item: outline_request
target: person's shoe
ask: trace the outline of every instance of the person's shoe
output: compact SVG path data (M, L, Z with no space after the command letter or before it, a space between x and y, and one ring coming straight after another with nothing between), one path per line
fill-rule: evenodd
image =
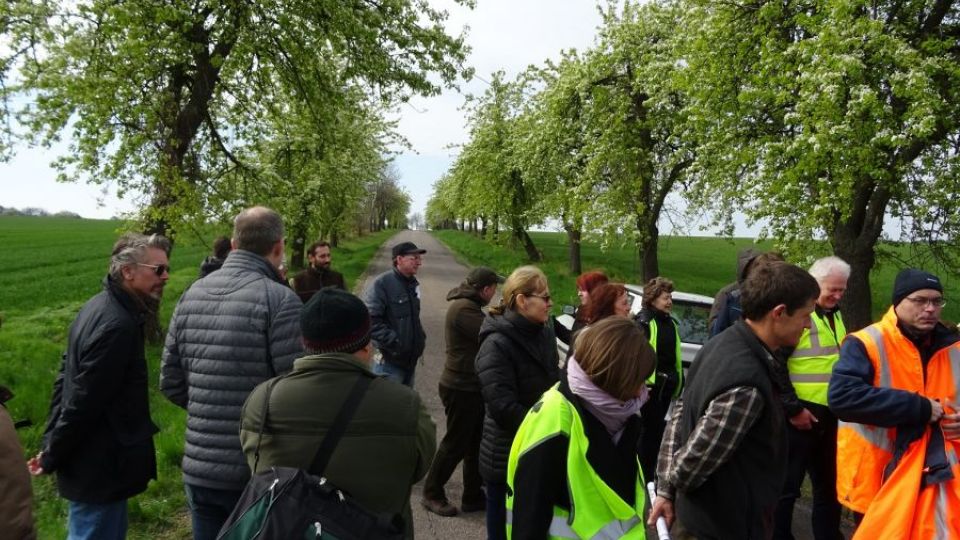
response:
M458 511L456 507L451 504L446 500L436 500L425 498L421 499L421 503L425 509L435 514L445 517L451 517L457 515Z
M478 502L472 503L468 503L464 502L461 506L461 511L465 513L483 511L485 511L486 507L486 502L484 499L480 499Z

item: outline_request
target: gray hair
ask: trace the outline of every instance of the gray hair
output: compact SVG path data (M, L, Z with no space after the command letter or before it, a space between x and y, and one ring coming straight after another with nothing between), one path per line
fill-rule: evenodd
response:
M243 210L236 216L234 224L233 238L237 248L262 256L267 256L271 251L276 243L282 240L284 236L284 228L281 216L272 209L261 206L257 206Z
M118 282L123 280L122 272L123 268L143 262L146 257L147 249L152 248L161 249L169 256L171 248L170 240L159 234L146 235L132 232L123 234L116 242L113 247L109 269L109 274L112 279Z
M818 282L833 274L839 275L845 279L848 279L851 273L851 268L849 264L840 258L835 256L828 256L817 260L811 265L809 272Z

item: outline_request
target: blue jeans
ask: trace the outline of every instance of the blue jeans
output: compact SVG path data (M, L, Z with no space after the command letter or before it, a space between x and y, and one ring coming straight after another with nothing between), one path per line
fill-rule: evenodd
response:
M127 499L115 502L102 504L97 504L68 501L68 540L123 540L126 536L128 523L127 518Z
M485 482L486 494L486 518L487 540L506 540L506 497L507 483Z
M236 505L242 493L242 490L220 490L193 485L185 484L188 505L190 509L194 540L216 540L217 535Z
M394 381L412 388L416 369L415 367L408 369L384 361L374 363L372 371L378 375L384 376L388 379Z

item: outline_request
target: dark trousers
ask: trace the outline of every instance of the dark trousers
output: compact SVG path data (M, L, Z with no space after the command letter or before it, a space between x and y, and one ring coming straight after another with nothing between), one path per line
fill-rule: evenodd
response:
M665 417L671 401L670 396L656 396L651 388L651 396L641 410L643 429L640 445L640 461L645 481L649 482L655 479L659 450L666 425Z
M459 462L463 461L463 485L462 504L477 505L483 503L484 497L481 487L482 482L479 472L478 458L484 414L484 402L481 393L457 390L439 384L439 395L444 406L446 419L446 433L441 442L424 484L424 497L433 500L446 500L444 486L451 476Z
M507 484L498 482L486 482L486 518L487 540L506 540L506 498Z
M194 540L215 540L221 528L233 510L243 491L222 490L203 487L189 484L185 484L188 506L191 512L191 517Z
M813 497L812 516L812 529L815 540L829 540L844 539L840 529L841 509L836 493L836 457L837 419L826 406L803 401L803 405L818 419L811 430L798 430L788 423L788 468L784 487L776 509L774 538L780 540L793 540L792 527L794 503L800 496L804 476L809 473Z

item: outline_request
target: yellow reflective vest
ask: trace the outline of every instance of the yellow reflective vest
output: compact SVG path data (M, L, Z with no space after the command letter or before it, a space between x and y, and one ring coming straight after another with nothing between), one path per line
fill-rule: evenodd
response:
M846 335L846 330L839 312L834 313L835 330L831 327L828 317L815 312L810 315L811 319L810 328L804 331L796 348L787 363L790 379L799 399L823 405L829 404L827 398L829 382L833 367L839 358L839 346Z
M623 538L645 540L645 526L643 516L646 498L642 473L638 462L634 504L630 505L602 480L587 461L586 455L589 444L578 411L555 386L549 389L527 414L516 435L510 453L507 472L508 494L506 503L507 515L507 537L512 538L513 522L523 516L514 516L515 475L519 461L525 453L553 437L564 436L569 440L566 468L567 482L570 498L570 510L555 506L547 534L547 538L566 539L586 538L605 539ZM544 493L543 497L553 497L553 493Z
M674 327L675 341L675 357L676 371L678 374L678 379L676 387L673 392L672 398L678 398L683 388L683 373L681 343L678 326L675 320L670 319ZM657 351L658 325L656 319L649 320L649 343L654 350ZM656 379L658 370L656 368L650 375L646 381L647 386L652 386L656 383Z

